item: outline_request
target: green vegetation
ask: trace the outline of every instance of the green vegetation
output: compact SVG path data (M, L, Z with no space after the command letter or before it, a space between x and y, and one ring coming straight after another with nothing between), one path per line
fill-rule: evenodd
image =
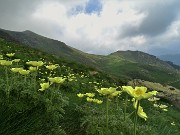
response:
M160 60L154 56L142 52L136 51L118 51L106 56L89 54L83 52L69 46L62 42L44 37L30 31L19 32L0 30L0 36L10 41L20 43L24 46L30 47L31 48L35 48L41 51L51 54L57 58L64 59L69 62L78 63L98 70L99 71L107 73L115 78L120 78L124 80L139 79L155 82L161 83L165 85L170 84L175 87L180 88L179 82L175 81L178 81L180 77L180 70L176 69L170 64ZM53 56L48 55L51 57Z
M0 134L7 135L39 135L43 134L61 135L65 134L70 135L119 135L130 135L134 134L141 135L157 135L161 134L166 135L178 135L180 131L180 120L179 118L180 114L179 110L163 100L157 101L150 101L138 97L144 94L142 92L136 92L141 94L139 95L128 94L124 91L122 92L121 86L126 85L127 82L108 75L93 68L55 57L49 54L33 49L31 49L13 42L8 42L4 39L0 39L0 71L1 75L0 82ZM135 101L141 100L140 106L144 109L138 112L138 106ZM85 94L84 97L80 98L76 95L80 93ZM140 114L137 118L137 124L134 119L134 118L139 112ZM147 116L147 121L144 120L145 117L144 112ZM134 102L131 101L133 97L135 98ZM134 67L132 63L129 66ZM95 93L90 95L86 93ZM16 68L20 68L15 72ZM103 90L107 90L105 94ZM94 56L93 59L97 59ZM27 74L26 71L30 71ZM33 66L34 68L29 68Z

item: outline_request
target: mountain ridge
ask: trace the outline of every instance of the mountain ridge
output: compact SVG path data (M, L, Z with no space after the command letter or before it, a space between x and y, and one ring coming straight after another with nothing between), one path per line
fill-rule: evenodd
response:
M180 66L180 54L168 54L164 55L156 56L162 60L166 61L170 61L174 63L175 64Z
M117 77L129 79L143 79L149 81L154 81L162 83L166 83L175 81L180 77L180 73L172 65L167 63L167 62L161 60L155 56L139 51L117 51L112 53L108 55L100 55L90 54L86 53L74 48L67 45L63 42L45 37L28 30L22 32L8 31L0 29L0 38L4 38L7 40L14 42L20 43L21 45L41 50L42 51L50 54L59 58L62 58L79 63L84 64ZM176 85L180 87L177 83Z

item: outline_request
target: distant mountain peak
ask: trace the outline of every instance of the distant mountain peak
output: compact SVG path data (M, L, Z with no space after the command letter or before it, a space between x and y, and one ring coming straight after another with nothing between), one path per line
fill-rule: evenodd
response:
M35 33L29 30L25 30L25 31L22 32L25 33Z

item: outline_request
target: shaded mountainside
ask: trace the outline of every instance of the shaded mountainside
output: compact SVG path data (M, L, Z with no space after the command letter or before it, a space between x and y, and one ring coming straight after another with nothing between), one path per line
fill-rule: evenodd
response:
M53 55L57 57L61 57L66 58L69 60L75 61L81 63L88 65L94 65L94 60L93 62L90 58L86 57L86 53L82 52L81 51L71 47L60 41L44 37L33 32L27 30L22 32L10 31L0 29L0 37L5 39L9 41L11 41L25 45L32 48L38 49L42 51L46 52Z
M62 42L39 35L30 31L19 32L11 31L4 30L0 29L0 38L6 39L6 40L18 43L28 47L37 49L50 54L58 58L62 58L89 66L105 72L116 77L124 79L141 79L160 83L165 84L170 84L173 86L180 88L180 82L178 81L180 77L180 72L171 64L161 60L154 56L143 52L137 51L118 51L105 56L106 55L98 55L88 54L76 49L69 46Z
M180 66L180 54L177 54L173 55L162 55L157 57L160 58L162 60L166 61L170 61L174 63L175 64Z

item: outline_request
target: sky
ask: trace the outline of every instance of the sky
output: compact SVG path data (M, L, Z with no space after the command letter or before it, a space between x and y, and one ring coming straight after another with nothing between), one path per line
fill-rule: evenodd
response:
M72 47L88 53L106 55L119 50L137 50L146 52L154 55L175 54L180 54L180 0L0 0L0 28L15 31L22 31L29 30L41 35L61 41Z

